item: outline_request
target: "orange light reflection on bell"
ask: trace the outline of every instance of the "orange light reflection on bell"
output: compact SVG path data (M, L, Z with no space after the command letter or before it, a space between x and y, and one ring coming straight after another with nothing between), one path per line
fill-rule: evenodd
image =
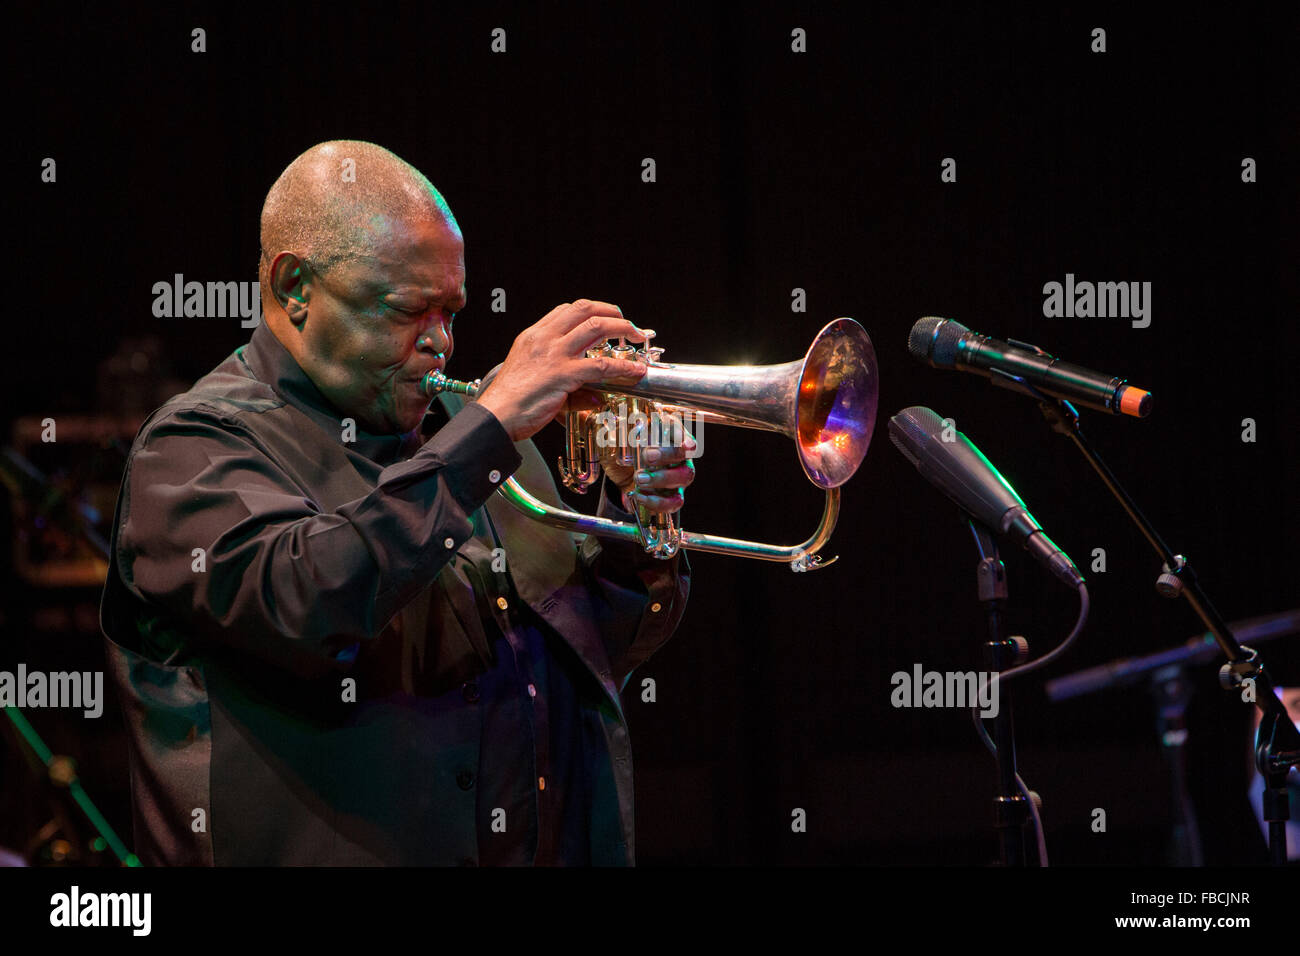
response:
M819 433L819 439L812 449L815 453L823 453L828 450L832 450L842 453L848 452L852 439L850 434L846 431L838 432L831 434L824 430Z

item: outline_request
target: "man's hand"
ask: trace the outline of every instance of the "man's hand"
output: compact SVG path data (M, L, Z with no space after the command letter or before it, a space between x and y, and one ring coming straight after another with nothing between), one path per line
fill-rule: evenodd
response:
M673 513L683 508L684 490L693 482L695 475L694 465L686 456L697 447L694 439L675 416L664 416L658 437L670 443L643 449L644 467L642 471L618 463L611 453L602 454L601 465L606 474L622 492L623 507L630 512L641 506L654 513ZM593 408L601 403L594 393L583 391L570 398L570 406L580 408L589 403Z
M624 337L638 343L646 339L636 326L623 318L617 306L603 302L581 299L558 306L541 320L518 335L499 371L477 398L478 403L494 413L514 442L529 438L558 415L569 394L589 383L618 380L635 383L645 372L644 364L612 358L586 358L586 350L611 338Z

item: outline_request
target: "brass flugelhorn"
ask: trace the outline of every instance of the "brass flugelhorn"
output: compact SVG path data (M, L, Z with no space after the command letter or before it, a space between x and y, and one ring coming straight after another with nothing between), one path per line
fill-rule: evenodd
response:
M821 329L801 360L766 366L717 366L662 363L663 348L652 345L652 330L640 348L622 342L588 349L588 357L608 355L640 362L648 369L634 385L599 382L581 390L602 396L596 407L566 411L566 455L557 462L561 479L570 489L585 492L600 478L602 455L639 469L645 447L679 443L689 425L720 424L778 432L795 441L800 463L808 479L825 493L824 511L815 533L799 545L783 546L690 532L679 527L674 516L639 510L633 523L586 515L545 504L511 478L504 480L497 492L525 515L551 527L638 543L657 558L668 559L681 548L787 563L797 572L829 566L817 552L829 541L838 517L841 485L853 475L865 457L873 435L878 403L878 374L873 344L863 327L851 318L838 318ZM421 382L427 395L448 391L476 397L481 383L451 379L435 369Z

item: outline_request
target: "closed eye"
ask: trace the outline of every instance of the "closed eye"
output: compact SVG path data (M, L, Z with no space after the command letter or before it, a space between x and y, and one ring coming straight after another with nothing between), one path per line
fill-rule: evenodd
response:
M421 318L428 310L422 306L385 303L385 306L389 311L405 318Z

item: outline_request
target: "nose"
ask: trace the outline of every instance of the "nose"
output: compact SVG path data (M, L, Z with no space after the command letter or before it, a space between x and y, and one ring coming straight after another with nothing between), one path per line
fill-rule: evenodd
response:
M452 344L449 324L440 316L435 322L419 334L417 341L417 349L438 356L444 356L450 353Z

